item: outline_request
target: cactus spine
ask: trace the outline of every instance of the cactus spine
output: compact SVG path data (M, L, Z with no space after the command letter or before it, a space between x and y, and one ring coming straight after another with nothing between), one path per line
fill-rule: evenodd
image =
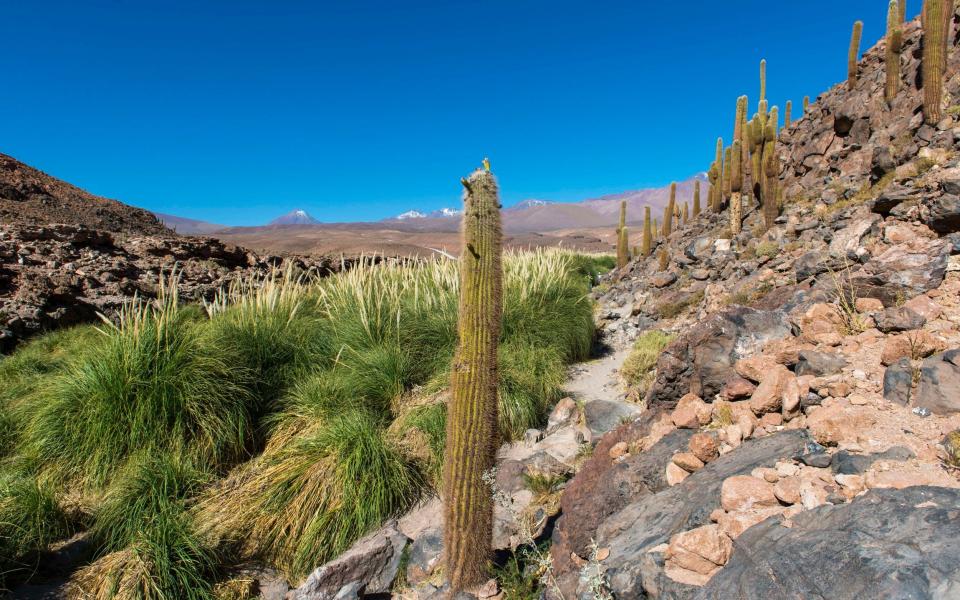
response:
M649 256L652 248L653 232L651 222L651 211L650 206L645 206L644 225L641 250L642 250L642 256L646 257Z
M625 234L626 230L626 201L621 201L619 217L619 224L616 231L617 239L617 267L623 267L628 263L629 259L628 240Z
M901 19L897 0L890 0L888 9L885 60L886 79L885 88L885 98L888 103L892 103L899 91L900 83L900 57L902 49L902 34Z
M700 202L700 182L698 179L695 183L693 198L693 205L692 214L693 218L698 217L701 211Z
M941 0L925 0L923 4L922 25L923 29L922 72L924 96L923 111L925 122L930 125L936 125L942 119L943 83L946 64L947 39L949 30L949 20L953 5L953 1Z
M465 188L463 223L463 249L460 259L460 292L458 322L458 344L451 372L451 398L447 416L444 470L445 517L444 554L445 569L451 588L458 590L481 584L489 578L488 563L492 553L493 497L482 476L495 466L498 438L497 351L502 315L502 233L498 186L485 158L483 169L476 170L466 179L461 180Z
M857 75L858 59L861 40L863 23L859 20L854 23L848 54L848 89L854 90L857 80Z

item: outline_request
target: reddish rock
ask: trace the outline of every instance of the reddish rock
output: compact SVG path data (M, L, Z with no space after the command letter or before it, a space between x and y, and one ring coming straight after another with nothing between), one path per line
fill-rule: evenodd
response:
M786 504L796 504L801 501L800 490L800 480L795 477L789 477L778 480L774 485L773 492L777 499Z
M707 463L718 457L719 453L718 444L716 439L713 435L706 433L697 433L692 436L689 442L690 451L699 459L705 463Z
M756 387L752 382L745 378L738 375L729 379L721 392L721 396L728 401L734 401L749 398L754 392Z
M691 473L695 472L704 466L704 462L691 452L675 454L672 459L673 463L686 471Z
M754 507L761 507L780 506L773 492L773 485L760 479L750 476L733 476L723 482L721 490L721 505L727 512L748 510Z

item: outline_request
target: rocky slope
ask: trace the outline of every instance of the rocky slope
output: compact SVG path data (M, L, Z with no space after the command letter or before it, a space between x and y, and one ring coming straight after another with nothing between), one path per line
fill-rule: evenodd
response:
M498 548L525 546L535 556L526 568L541 576L548 598L784 599L789 598L960 598L960 255L960 122L954 109L935 127L922 125L918 80L920 32L916 21L906 28L902 69L905 88L890 108L883 103L883 41L865 54L855 90L840 84L820 97L805 116L783 132L779 146L784 205L776 226L764 232L757 205L747 206L743 233L730 239L727 214L705 214L660 241L651 258L640 258L612 274L598 299L604 343L619 351L655 330L673 337L657 360L652 383L622 388L615 402L635 401L636 411L561 400L544 432L530 431L527 443L502 448L496 496L535 526L526 537L503 538L503 519L497 519ZM293 598L343 598L396 591L397 575L405 563L403 597L439 597L443 592L437 524L410 528L411 514L315 572ZM575 471L559 493L536 499L515 473L555 477ZM960 55L953 44L946 81L950 97L960 98ZM493 581L464 597L501 597L503 581ZM551 541L548 561L537 555L531 541ZM666 270L653 258L661 248L670 254ZM439 513L435 503L419 521Z

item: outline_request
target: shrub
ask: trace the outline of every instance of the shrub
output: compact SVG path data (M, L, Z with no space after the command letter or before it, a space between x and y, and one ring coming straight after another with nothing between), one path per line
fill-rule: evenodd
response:
M630 354L622 365L621 372L628 385L638 388L641 393L645 392L653 380L657 360L661 352L672 340L673 336L660 331L646 331L637 338Z

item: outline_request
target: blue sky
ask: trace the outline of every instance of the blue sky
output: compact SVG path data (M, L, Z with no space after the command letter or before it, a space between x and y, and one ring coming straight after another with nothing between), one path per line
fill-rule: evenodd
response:
M850 30L855 19L864 20L864 50L883 35L886 5L883 0L684 2L521 0L398 2L250 1L34 1L5 3L0 25L5 61L0 107L0 150L90 191L158 211L227 224L258 224L298 207L325 221L378 219L413 208L428 210L459 203L459 179L489 155L508 205L528 197L571 200L635 188L662 185L703 170L711 159L716 136L729 137L736 96L747 93L755 110L758 60L768 59L768 97L775 104L817 95L845 77ZM910 16L919 11L920 0L907 0Z

